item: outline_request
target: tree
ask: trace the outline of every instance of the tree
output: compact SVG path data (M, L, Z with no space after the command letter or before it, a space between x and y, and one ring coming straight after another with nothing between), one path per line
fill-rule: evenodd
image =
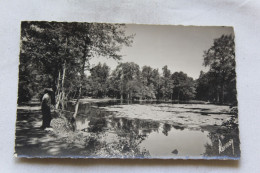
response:
M60 49L62 46L62 44L57 44L59 41L59 36L60 32L54 32L55 30L50 27L47 23L27 22L21 22L21 49L20 54L19 77L19 89L24 88L30 90L31 96L37 94L45 87L51 87L55 90L55 75L58 74L56 70L60 67L57 62L58 62L64 54ZM18 97L22 98L23 92L18 91ZM55 26L59 28L59 25Z
M152 75L153 69L149 66L144 66L143 65L141 74L143 81L144 85L148 85L147 86L151 84L152 82Z
M125 63L121 63L117 66L115 70L112 74L113 75L113 79L116 79L119 86L120 98L121 99L125 98L130 99L132 98L131 94L132 88L131 89L132 83L131 81L137 80L137 82L140 78L140 70L139 65L136 64L132 62L127 62Z
M217 93L218 86L216 84L217 82L214 73L208 72L206 73L202 71L201 70L199 78L196 81L196 99L206 101L210 101L214 102L216 97Z
M80 42L76 42L80 51L83 54L80 58L80 62L81 66L80 71L81 81L83 79L86 65L89 63L89 59L94 56L103 56L114 59L119 60L122 56L118 54L122 47L122 45L131 46L133 36L125 36L125 29L124 25L116 24L108 24L86 23L74 23L73 30L73 38L77 38ZM80 83L79 88L79 92L78 97L76 102L75 111L73 117L76 117L79 103L79 100L81 96L82 86L82 81ZM76 32L76 35L79 37L74 37Z
M162 68L163 72L162 83L162 90L163 98L167 100L169 99L173 99L170 97L172 97L172 93L173 83L171 79L171 71L169 70L167 65Z
M107 95L108 89L108 81L110 69L105 63L103 64L99 63L99 64L90 69L91 76L89 78L89 82L91 86L91 90L92 96L97 97L104 97Z
M144 66L142 67L141 78L140 76L142 83L141 88L142 94L142 98L155 99L156 97L156 88L158 80L159 72L155 70L149 66Z
M119 71L114 70L114 72L113 70L108 80L108 96L114 98L120 98L121 92L121 75L118 74Z
M206 73L202 71L201 70L199 78L196 81L196 99L201 100L208 101L210 97L210 92L209 94L210 90L209 92L210 89L209 84L210 79L209 78L208 73Z
M226 101L236 102L236 84L235 61L235 49L234 36L232 35L223 35L219 38L215 39L213 44L208 50L204 52L204 61L203 65L205 66L209 66L210 70L208 72L213 79L211 80L215 83L214 84L216 87L215 91L216 91L215 101L223 104ZM228 96L230 97L225 97ZM229 99L232 98L231 100Z
M118 60L122 57L119 52L123 45L130 46L132 42L133 35L127 36L125 34L125 26L118 24L79 23L49 22L22 22L21 29L22 27L21 35L20 72L20 77L19 88L27 88L23 86L31 84L32 85L33 92L39 92L39 90L45 87L49 87L53 88L56 94L57 103L57 107L59 107L59 102L63 103L66 96L70 96L72 94L66 94L66 89L72 86L77 87L77 98L74 117L76 116L82 89L82 84L85 77L85 70L89 70L89 62L90 58L98 56L104 56ZM27 70L22 70L28 66L35 71L34 75L29 74ZM23 78L24 73L31 78ZM21 89L19 92L19 97L23 95ZM22 59L25 59L29 61L26 61L21 60ZM39 82L35 79L40 79Z
M154 93L157 100L158 100L163 96L162 89L162 78L159 73L159 70L157 69L153 69L151 76L151 82L153 85L154 89Z
M26 63L30 65L38 81L30 75L31 79L30 84L36 87L35 93L39 93L43 88L47 87L52 88L55 92L57 101L56 108L60 107L59 106L60 100L64 101L66 88L65 85L70 89L76 82L72 79L79 79L78 76L79 68L81 61L77 58L81 56L81 54L77 45L77 40L72 35L73 28L73 24L53 22L22 22L21 29L21 45L20 62L20 67L24 67L23 59L27 59ZM67 77L70 77L70 83L66 83L65 81Z
M176 72L172 74L171 77L173 84L174 87L172 89L172 96L173 100L174 98L178 100L184 100L193 99L195 95L195 84L194 80L190 77L186 76L188 75L182 72Z

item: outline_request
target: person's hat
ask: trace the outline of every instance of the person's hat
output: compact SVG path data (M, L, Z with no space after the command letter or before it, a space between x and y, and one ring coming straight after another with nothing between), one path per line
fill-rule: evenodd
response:
M51 88L45 88L44 90L45 94L47 92L53 92L53 89Z

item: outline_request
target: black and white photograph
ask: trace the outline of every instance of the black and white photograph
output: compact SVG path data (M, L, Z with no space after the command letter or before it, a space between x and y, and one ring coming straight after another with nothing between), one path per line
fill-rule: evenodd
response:
M29 158L127 158L150 159L206 159L239 160L241 152L240 147L238 113L235 47L235 35L233 26L197 26L100 23L37 21L21 21L17 113L15 135L15 156Z

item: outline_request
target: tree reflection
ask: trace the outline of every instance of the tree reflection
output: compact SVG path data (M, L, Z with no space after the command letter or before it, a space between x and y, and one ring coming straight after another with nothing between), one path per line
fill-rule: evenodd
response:
M126 157L149 157L149 152L139 146L142 141L147 138L150 133L154 131L158 131L160 124L159 122L149 120L131 119L123 117L119 117L113 116L113 112L108 112L101 109L103 108L99 108L87 105L83 105L79 112L79 116L77 117L78 123L83 123L88 122L88 128L81 131L86 132L86 137L89 133L91 136L90 138L86 138L86 142L85 151L80 153L82 154L94 156L98 153L100 157L100 151L103 151L103 156L105 153L111 157L115 156ZM104 138L109 139L111 134L117 135L115 141L119 142L113 142L103 141ZM84 112L84 114L81 113Z
M206 150L205 151L204 156L215 156L234 157L240 157L240 147L239 132L237 124L232 127L221 129L220 128L214 131L209 133L208 137L210 138L211 142L211 144L206 144L205 147ZM221 148L226 145L224 148L224 151L221 151ZM232 146L233 144L234 150L234 152ZM230 142L232 141L232 145ZM231 144L229 145L226 144L230 144L229 143Z
M171 130L172 126L169 124L165 123L163 126L163 130L162 133L166 136L168 136L168 132Z
M150 153L145 148L141 148L143 140L146 140L151 133L155 132L156 135L163 135L171 137L171 133L184 130L183 124L175 122L166 122L144 119L121 117L120 113L107 111L101 107L98 107L94 104L82 104L79 109L78 115L76 119L78 129L65 135L63 133L57 134L50 132L40 130L37 126L41 121L41 115L40 111L36 112L18 112L16 128L16 151L18 154L22 154L30 156L59 156L106 157L126 157L130 158L141 157L150 157ZM238 130L236 123L229 122L228 124L223 124L222 127L202 127L202 129L210 132L208 136L211 142L205 145L205 151L204 156L219 156L240 157ZM223 144L228 143L232 138L234 143L234 155L231 147L227 147L224 151L219 153L219 138ZM72 116L67 108L68 113L63 114L68 117ZM159 131L163 133L156 134Z

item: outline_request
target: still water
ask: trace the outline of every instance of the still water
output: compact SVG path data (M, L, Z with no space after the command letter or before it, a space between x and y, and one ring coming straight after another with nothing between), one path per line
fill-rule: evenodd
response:
M108 101L109 102L87 103L82 103L79 108L79 113L76 120L77 130L83 133L83 136L92 140L87 140L87 144L86 151L81 153L83 155L89 155L103 157L124 157L155 158L192 158L215 157L219 156L228 157L239 157L240 153L239 146L238 129L230 128L223 128L223 124L231 119L231 115L227 114L228 106L207 105L197 104L178 104L154 102L130 102ZM231 148L233 147L227 147L226 151L219 153L219 141L225 143L232 139L235 146L235 152Z

